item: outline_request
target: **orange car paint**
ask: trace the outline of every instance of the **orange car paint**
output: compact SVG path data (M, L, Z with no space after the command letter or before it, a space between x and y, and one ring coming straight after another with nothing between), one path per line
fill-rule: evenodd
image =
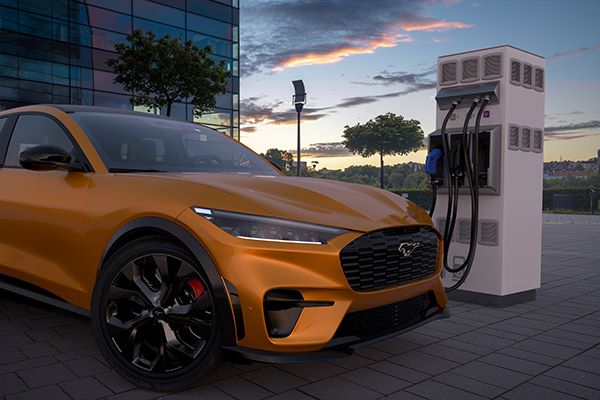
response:
M308 178L247 176L203 173L109 173L95 149L77 123L66 113L50 106L29 106L0 113L0 117L16 112L37 112L53 115L68 129L85 154L94 171L90 173L58 171L39 172L13 168L0 168L0 222L0 273L32 283L84 309L89 309L93 287L101 264L102 257L115 233L126 224L141 217L152 216L175 222L188 231L207 249L220 274L237 288L243 308L246 336L237 344L255 349L290 352L318 350L332 338L346 312L370 308L410 298L432 290L440 307L446 307L447 299L439 277L441 268L429 279L406 285L368 293L357 293L350 288L341 267L338 255L341 249L364 232L395 226L432 226L430 218L421 208L392 193L371 187ZM290 244L255 241L233 237L191 211L194 206L270 216L344 228L351 232L335 238L326 245ZM300 290L306 300L334 300L334 306L305 308L292 334L285 338L270 338L266 332L262 304L264 294L271 288L292 288Z

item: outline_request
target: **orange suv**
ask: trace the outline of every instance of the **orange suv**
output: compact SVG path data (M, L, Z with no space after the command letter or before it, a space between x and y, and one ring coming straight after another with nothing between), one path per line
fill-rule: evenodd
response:
M426 212L398 195L372 187L317 179L286 177L254 152L225 135L199 125L141 113L83 106L51 105L23 107L0 112L0 279L2 287L89 313L99 348L113 368L138 385L161 390L189 387L227 358L281 363L348 354L357 345L390 336L446 314L447 299L440 280L441 240Z

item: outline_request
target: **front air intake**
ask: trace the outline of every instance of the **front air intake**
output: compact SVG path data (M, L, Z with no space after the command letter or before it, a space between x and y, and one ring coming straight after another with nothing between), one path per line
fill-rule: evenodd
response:
M439 79L440 85L448 85L455 84L459 81L457 79L458 73L458 63L455 61L451 61L449 62L445 62L440 64L440 74Z
M467 244L470 243L471 233L471 220L469 219L459 219L458 224L459 231L458 234L458 242Z
M483 79L496 79L502 77L502 54L492 54L483 57Z
M495 220L480 220L479 231L479 244L489 246L499 246L499 222Z
M355 291L373 291L398 286L425 279L432 276L436 272L438 261L438 238L434 230L427 227L413 227L409 228L393 228L370 232L359 237L342 249L339 256L343 271L350 286Z
M475 57L462 60L461 72L461 82L471 82L475 81L479 79L479 57Z

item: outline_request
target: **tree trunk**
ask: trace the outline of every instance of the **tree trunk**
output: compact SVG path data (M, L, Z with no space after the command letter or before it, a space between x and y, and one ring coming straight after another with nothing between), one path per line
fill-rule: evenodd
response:
M383 153L380 153L380 186L383 190L384 186L384 160Z
M172 102L168 102L167 105L166 116L169 117L171 116L172 104Z

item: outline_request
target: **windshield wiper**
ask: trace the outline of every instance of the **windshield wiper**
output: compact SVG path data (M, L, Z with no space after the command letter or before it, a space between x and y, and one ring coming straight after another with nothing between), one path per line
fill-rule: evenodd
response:
M156 169L146 169L126 168L109 168L108 172L113 173L119 173L140 172L169 172L167 171Z

